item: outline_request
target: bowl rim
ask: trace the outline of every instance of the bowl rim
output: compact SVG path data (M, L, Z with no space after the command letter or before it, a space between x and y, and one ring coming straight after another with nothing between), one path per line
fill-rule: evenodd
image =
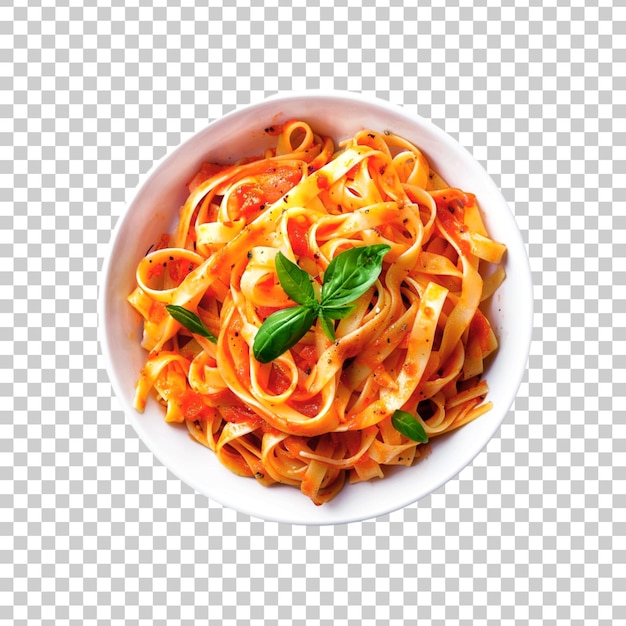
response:
M484 166L476 160L469 150L430 120L401 106L378 97L352 91L334 90L296 90L274 94L237 106L220 117L208 122L205 126L183 138L154 162L147 171L140 175L135 187L127 196L105 248L102 268L99 274L97 307L98 337L107 376L127 423L159 462L180 480L199 493L223 506L256 518L282 523L316 526L356 522L382 516L404 508L433 493L471 464L494 437L506 418L518 394L521 383L527 370L532 338L534 309L532 276L528 253L513 211ZM268 103L291 103L302 98L313 100L334 99L343 103L364 103L403 118L408 122L424 127L449 149L460 153L482 172L481 187L488 186L490 193L498 196L501 204L507 208L515 228L511 229L511 235L524 253L516 259L525 261L524 271L525 283L519 287L531 297L524 299L526 327L517 329L519 350L517 362L511 364L511 371L517 374L511 383L508 406L501 406L501 415L481 440L481 446L476 446L462 464L456 464L425 493L413 493L381 506L375 504L358 514L337 516L329 519L324 515L317 519L300 520L267 508L263 513L243 500L224 493L218 497L206 490L206 485L187 476L183 476L163 458L162 451L149 444L150 437L139 421L132 418L135 410L124 395L122 383L114 366L113 350L110 344L109 319L106 313L107 301L105 297L114 260L112 253L130 213L130 209L164 164L181 152L198 134L208 132L218 125L225 125L242 113L263 107ZM294 490L299 497L306 497Z

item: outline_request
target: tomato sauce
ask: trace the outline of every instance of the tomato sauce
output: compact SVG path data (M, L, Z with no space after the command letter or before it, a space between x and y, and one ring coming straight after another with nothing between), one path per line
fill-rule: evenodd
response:
M273 395L278 395L284 392L289 388L291 381L279 364L272 362L267 387L269 392Z
M489 352L490 346L491 328L486 317L479 312L477 312L472 319L470 326L470 334L478 340L481 351L484 353Z
M308 225L304 220L298 219L290 219L287 226L288 234L292 249L295 255L299 257L304 256L310 256L310 251L307 237Z
M471 254L471 245L466 234L466 227L464 223L465 215L465 207L474 205L475 200L475 196L464 192L458 189L446 189L433 192L431 194L436 203L437 213L437 217L443 229L452 237L464 256Z
M315 345L305 345L300 348L296 346L292 349L292 353L296 366L301 370L308 374L317 362L317 349Z
M193 269L195 267L188 260L182 259L179 259L168 262L168 270L171 280L178 286Z
M321 174L320 174L317 179L317 185L320 190L327 190L330 188L330 184L328 179L325 175Z
M298 411L302 414L308 417L315 417L320 411L322 404L322 397L319 393L311 398L304 400L299 400L294 398L290 399L287 403L290 407Z
M187 185L190 193L194 191L199 186L204 182L216 174L222 172L230 166L227 166L208 162L204 162L200 169Z
M164 303L156 301L152 301L150 305L149 314L148 318L150 322L159 323L164 317L166 312Z
M265 172L255 176L254 182L244 183L237 188L230 200L229 211L234 220L241 217L249 221L253 219L269 205L277 201L298 183L302 177L299 169L283 165L272 164Z
M232 423L244 423L249 424L254 428L260 428L264 420L249 408L242 404L238 405L234 404L232 405L224 406L220 407L220 413L225 421Z
M180 398L178 401L180 408L186 419L190 420L199 419L206 416L207 412L212 410L206 405L201 394L190 389L188 389Z

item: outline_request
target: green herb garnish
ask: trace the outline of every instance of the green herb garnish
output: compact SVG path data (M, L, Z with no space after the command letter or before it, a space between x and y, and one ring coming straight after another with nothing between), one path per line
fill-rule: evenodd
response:
M263 323L254 339L253 350L255 358L262 363L270 362L281 354L295 345L308 331L315 321L317 314L316 309L300 305L279 310L269 316Z
M166 305L166 309L171 316L173 318L193 333L203 337L214 343L217 343L217 337L210 331L196 314L181 306L175 305Z
M276 256L275 262L276 272L281 286L287 295L298 304L309 307L313 307L317 304L313 287L311 281L311 276L297 265L291 261L280 252Z
M422 424L412 415L406 411L396 410L393 414L391 419L393 427L399 432L414 441L422 443L428 443L428 437Z
M375 245L353 248L337 255L329 264L325 272L320 301L316 299L310 275L279 252L276 257L276 272L280 283L285 292L298 305L274 312L263 322L254 339L253 352L256 359L262 363L270 362L295 345L308 331L318 317L326 335L331 340L335 340L334 321L345 317L354 307L352 303L365 293L374 283L381 273L383 256L392 248L384 243Z

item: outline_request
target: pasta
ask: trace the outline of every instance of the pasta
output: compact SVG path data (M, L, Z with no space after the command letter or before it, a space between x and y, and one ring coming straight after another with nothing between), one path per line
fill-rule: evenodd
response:
M489 238L474 194L446 185L416 146L396 134L364 130L336 146L300 119L264 130L275 138L275 145L261 155L227 166L205 163L188 185L190 195L180 210L177 230L164 236L139 262L136 273L137 286L127 299L144 320L142 346L148 353L136 385L135 408L142 412L151 393L164 405L167 422L186 424L191 437L212 450L222 464L239 475L253 477L264 486L281 483L297 487L317 505L330 501L347 483L383 478L385 466L409 466L428 454L428 440L464 425L490 410L487 382L482 378L485 359L497 349L497 339L480 306L504 280L502 261L506 246ZM344 252L358 248L385 253L372 283L352 303L324 314L324 283L329 264ZM264 361L254 355L261 331L271 345L291 329L274 314L297 306L279 275L279 261L295 275L308 277L306 306L320 315L303 313L302 335L293 345Z

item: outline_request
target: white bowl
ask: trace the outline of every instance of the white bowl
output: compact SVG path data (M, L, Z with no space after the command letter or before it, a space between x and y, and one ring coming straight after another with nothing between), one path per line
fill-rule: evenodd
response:
M379 516L403 507L433 492L467 466L496 433L512 404L526 368L532 329L532 289L529 266L523 241L509 207L490 177L465 149L433 124L384 101L349 93L302 92L278 96L231 112L192 137L156 164L146 175L116 227L107 253L99 297L101 344L110 380L132 427L160 461L185 483L225 506L259 518L298 524L344 523ZM135 286L135 266L160 234L173 230L178 209L187 196L185 185L205 160L227 163L259 153L273 140L262 129L294 117L306 120L318 131L339 141L366 127L378 131L390 130L413 141L427 156L432 167L451 185L476 194L491 236L507 245L505 260L506 279L494 296L487 312L500 342L499 348L485 373L493 409L470 424L433 441L431 455L414 466L387 471L384 479L346 486L334 500L318 508L296 488L278 485L266 489L254 480L237 476L220 464L211 451L190 439L186 428L165 423L163 408L151 400L142 415L132 408L135 382L147 355L140 345L141 327L126 298Z

